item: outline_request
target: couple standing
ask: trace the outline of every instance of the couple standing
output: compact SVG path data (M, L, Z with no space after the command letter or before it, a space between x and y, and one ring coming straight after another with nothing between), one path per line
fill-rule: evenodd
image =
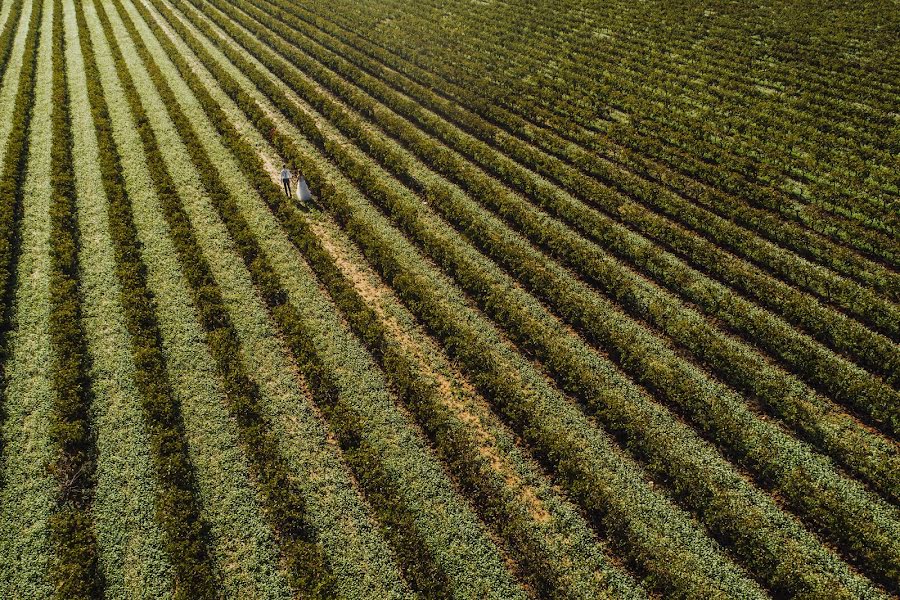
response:
M297 179L297 195L300 200L304 202L310 201L312 197L303 175L298 172ZM281 178L287 198L292 198L291 184L292 172L285 167L284 163L281 173Z

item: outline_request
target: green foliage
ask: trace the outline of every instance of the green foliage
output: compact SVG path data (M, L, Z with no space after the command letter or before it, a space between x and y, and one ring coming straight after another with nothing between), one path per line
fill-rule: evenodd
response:
M2 90L9 134L0 168L0 362L14 416L0 415L12 449L36 442L42 461L0 456L4 463L41 465L28 510L29 544L51 549L28 567L5 568L29 586L38 577L59 598L115 595L153 575L178 598L217 598L244 575L276 578L282 594L331 598L376 589L402 597L888 597L900 590L900 454L900 290L896 166L896 53L888 52L895 23L865 4L821 8L826 26L789 9L773 24L770 4L622 3L473 3L468 1L120 0L52 5L10 0L0 38L0 78L22 51L21 72ZM142 412L150 448L140 478L109 476L123 455L110 450L106 396L95 398L89 354L107 360L90 302L104 286L119 290L112 311L125 352L104 369L136 383L133 424ZM110 533L129 508L109 510L129 482L154 476L138 497L154 499L155 523L125 524L127 536ZM265 170L282 161L300 167L318 198L308 207L287 200ZM91 235L108 215L112 246L101 278L88 271ZM87 134L91 151L86 214L71 164ZM41 339L41 354L16 340L13 360L6 341L13 298L25 297L16 320L28 340ZM476 403L459 403L426 362L435 357ZM25 373L43 361L42 404L32 409ZM162 546L114 554L158 524ZM32 181L49 164L53 194L35 195ZM522 498L526 488L551 508L537 515ZM127 562L150 554L156 563L133 575ZM84 67L70 88L64 53ZM245 564L238 539L265 550ZM13 496L26 484L16 466L8 484ZM15 276L49 264L48 280ZM225 529L244 521L253 525L233 536ZM377 308L364 286L376 284Z
M327 98L320 96L315 106L334 124L409 187L421 195L528 288L555 307L557 312L604 348L610 349L615 359L640 382L687 413L696 426L755 472L760 483L781 492L807 521L832 536L875 577L889 582L897 568L893 543L884 528L897 527L890 510L852 482L832 471L828 463L746 410L741 399L720 389L636 325L625 326L616 312L595 301L562 274L548 267L543 259L497 229L448 190L419 178L410 163ZM597 398L603 382L589 372L579 354L569 352L563 338L532 320L514 297L504 292L506 285L490 276L452 240L422 216L420 206L407 200L380 181L374 171L331 141L308 114L301 110L232 47L220 43L221 50L250 77L260 90L347 174L471 294L494 319L511 329L516 341L540 356L566 389L595 407L608 407L613 401ZM700 480L684 471L685 479L672 481L677 497L703 516L720 538L734 545L754 571L775 589L803 589L806 584L831 588L835 582L824 579L811 581L805 576L811 562L820 565L822 573L834 573L835 558L811 537L806 538L807 561L789 573L779 567L796 548L781 543L782 557L762 550L784 535L789 526L776 507L756 493L750 492L760 512L750 527L746 508L738 509L734 502L708 503L708 497L734 497L743 486L736 478L727 484L711 472ZM239 40L244 47L295 89L299 89L298 76L267 56L260 43L241 32L233 22L212 18ZM622 430L620 415L607 423L630 440L641 440L642 452L661 452L666 442L648 442L643 421L637 418ZM838 576L851 590L862 583L847 571ZM264 40L267 34L262 27L252 31ZM318 180L317 173L304 170L311 181ZM728 519L717 516L717 511L727 511ZM821 478L830 471L826 485ZM201 30L210 26L195 22ZM751 529L757 536L745 535ZM291 159L297 154L285 152Z
M6 143L0 179L0 293L2 300L0 307L0 369L4 369L0 376L3 388L0 392L4 397L6 382L5 367L9 351L7 340L10 323L15 269L19 250L21 207L24 180L27 166L29 129L32 112L41 10L36 8L32 13L25 42L24 60L19 76L19 84L11 116L12 124ZM17 18L23 2L17 1L12 5L0 39L0 72L5 73L10 57ZM4 401L0 397L0 422L5 421ZM4 441L0 435L0 457L4 456Z
M232 81L230 77L210 61L204 60L205 65L210 69L232 98L247 112L251 119L263 131L272 131L277 145L282 149L282 154L292 160L296 160L310 180L316 182L321 181L321 172L315 164L292 147L291 143L278 133L253 101ZM678 573L692 573L697 571L699 567L691 566L692 552L667 545L665 549L643 546L640 540L634 540L646 555L639 554L632 558L643 566L669 575L656 583L664 589L677 589L681 586L705 585L704 583L693 582L676 575ZM484 389L487 396L508 402L522 393L508 379L508 373L504 370L493 370L494 361L494 353L485 348L483 344L476 344L474 339L460 339L449 344L452 355L458 350L465 349L473 353L467 356L471 362L466 361L466 366L477 371L486 368L492 368L490 382L485 382ZM578 451L584 444L570 442L565 435L560 437L560 432L549 434L555 437L554 448L545 454L555 462L564 456L577 464L567 468L568 472L563 475L575 488L575 482L591 481L602 482L602 475L588 467L589 462L577 457ZM684 532L684 525L670 514L664 521L654 517L653 526L667 530L667 535L673 535L701 555L705 556L705 560L711 560L709 548L689 533ZM579 499L584 498L584 504L600 511L595 518L608 517L609 506L610 502L617 504L614 496L607 495L605 484L594 487L587 487L578 483ZM245 148L240 155L249 164L257 164L257 168L247 169L247 175L257 182L257 189L269 189L268 195L277 194L273 189L254 151ZM617 505L618 512L609 521L621 520L621 535L628 537L627 531L633 527L643 527L647 524L637 525L643 518L631 508ZM429 286L423 280L415 281L407 280L409 287L405 286L401 289L401 296L417 307L421 301L417 295L410 296L412 290L416 290L415 294L427 292ZM203 99L206 92L199 86L193 89L205 106L212 113L211 120L218 125L226 123L225 115L213 116L219 111L209 98ZM741 587L746 584L735 582L735 577L724 564L717 563L716 577L725 579L746 593L753 589L752 585ZM171 25L182 34L189 43L192 41L190 35L183 26L171 15L166 7L159 6L160 11L164 14ZM339 197L333 188L318 188L322 190L323 198L328 198L330 203L339 201ZM394 283L393 277L403 277L401 268L393 267L386 278L389 282ZM661 560L653 561L653 555L670 557L669 565ZM206 53L201 47L194 45L194 49L203 59ZM383 258L389 261L392 252L385 247ZM383 265L377 261L373 261L376 267L384 274ZM184 68L181 74L191 81L188 69ZM704 579L706 585L715 587L720 584ZM222 135L225 140L239 139L234 135ZM647 500L652 504L657 501L651 495ZM671 562L673 554L679 557L677 561ZM606 474L622 478L620 474L614 475L611 471ZM430 311L436 308L422 308ZM238 235L232 234L235 238L240 239ZM609 529L616 528L610 524ZM443 325L445 331L448 325ZM634 484L630 482L624 485Z
M873 417L876 423L893 433L900 420L900 395L742 299L645 241L632 235L605 216L571 200L487 146L465 138L430 116L417 103L390 93L382 83L341 66L341 62L329 56L324 63L343 74L344 81L279 37L279 29L252 23L247 25L257 38L270 44L304 73L311 74L358 113L372 120L435 170L448 177L484 205L511 222L531 240L619 302L638 318L649 321L688 349L719 376L739 390L757 396L780 416L797 413L796 405L808 405L811 392L786 382L779 388L768 383L789 377L773 370L751 350L735 346L706 322L678 310L678 300L667 296L657 308L649 308L648 294L659 297L655 291L636 290L642 284L616 262L604 260L601 254L565 229L529 208L504 187L351 86L350 81L383 100L390 109L404 115L529 198L535 198L542 207L617 255L625 255L636 267L649 272L753 342L775 354L817 388L825 389L832 398ZM860 355L861 362L873 372L894 377L900 372L900 354L891 343L837 313L822 309L819 304L801 295L800 302L789 304L794 313L809 315L826 342ZM866 461L879 442L860 441L868 435L851 419L843 418L838 443ZM272 67L305 99L336 123L342 122L323 95L276 65ZM587 178L569 173L568 178L576 180L584 198L606 198L615 203L607 208L611 214L630 214L636 211ZM766 285L773 281L738 266L727 278L728 283L747 281L762 297L782 296L786 287ZM887 467L881 455L859 468L868 481L895 499L898 490L884 489L884 484L897 479L879 470ZM383 156L383 164L414 189L422 190L399 156ZM708 256L712 245L671 226L665 230L682 234L671 246L703 248L697 255ZM731 264L719 249L702 264ZM272 26L272 17L250 6L246 9ZM216 4L237 22L241 18L234 8ZM802 429L811 419L806 415L790 423ZM275 12L283 22L291 22L290 14ZM844 460L847 449L837 450L837 460ZM818 442L822 433L803 433ZM846 433L857 429L853 440Z

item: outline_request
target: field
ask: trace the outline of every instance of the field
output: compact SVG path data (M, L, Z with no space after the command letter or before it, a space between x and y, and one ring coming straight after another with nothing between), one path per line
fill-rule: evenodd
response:
M896 598L900 593L900 13L896 0L724 2L709 0L2 0L0 10L0 598L583 598ZM315 197L308 202L285 198L279 175L283 164L304 174Z

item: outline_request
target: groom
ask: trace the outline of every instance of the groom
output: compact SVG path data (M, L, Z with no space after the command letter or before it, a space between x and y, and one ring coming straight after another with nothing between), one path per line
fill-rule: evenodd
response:
M286 167L283 163L283 167L281 173L281 177L285 192L288 198L292 198L291 189L291 173Z

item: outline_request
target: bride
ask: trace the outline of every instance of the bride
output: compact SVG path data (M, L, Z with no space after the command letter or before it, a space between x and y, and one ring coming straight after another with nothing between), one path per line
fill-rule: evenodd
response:
M305 179L303 175L300 171L295 168L297 175L297 184L296 193L299 200L303 202L309 202L312 198L311 194Z

